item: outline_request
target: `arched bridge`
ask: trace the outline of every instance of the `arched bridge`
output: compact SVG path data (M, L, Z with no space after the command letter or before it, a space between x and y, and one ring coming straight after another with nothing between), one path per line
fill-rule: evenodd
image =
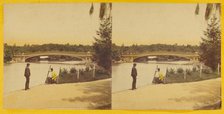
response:
M141 54L126 54L121 56L122 61L131 62L133 62L139 59L143 58L152 57L152 56L157 57L159 56L160 57L174 58L178 58L184 60L194 61L198 61L199 59L199 55L196 53L181 53L163 52L165 53L161 52L155 53L157 52L153 53L149 53Z
M28 62L44 60L61 61L71 60L84 61L91 61L92 59L92 54L88 52L89 53L71 53L67 52L69 53L63 52L41 52L43 53L38 53L24 54L14 55L13 57L13 61L20 62Z

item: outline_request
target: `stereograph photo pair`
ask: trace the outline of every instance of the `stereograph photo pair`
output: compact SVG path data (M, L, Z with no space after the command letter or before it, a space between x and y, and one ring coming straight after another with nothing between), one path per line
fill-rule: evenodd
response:
M221 11L221 3L204 3L180 4L168 3L164 4L156 3L101 3L66 3L12 4L4 4L4 10L3 14L4 20L4 84L3 103L4 109L104 109L108 110L112 109L133 110L214 110L221 109L221 29L220 25Z

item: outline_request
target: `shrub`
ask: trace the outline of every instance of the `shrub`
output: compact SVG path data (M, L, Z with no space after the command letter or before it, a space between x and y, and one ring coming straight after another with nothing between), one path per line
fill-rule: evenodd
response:
M105 74L109 75L109 72L103 68L100 68L96 69L95 73L96 71L96 74Z
M85 71L83 70L85 69L79 69L79 74L82 75L83 75Z
M73 73L72 75L72 73L68 73L68 74L61 76L58 78L58 82L56 82L60 84L63 83L69 83L78 82L77 77L77 75Z
M192 69L193 72L196 72L197 70L196 66L195 68L194 66Z
M76 73L77 71L78 70L74 67L73 66L70 70L70 73Z
M101 67L96 67L95 72L95 76L93 76L93 70L84 68L85 69L79 69L79 77L77 74L78 70L74 67L72 67L69 72L68 70L64 68L59 70L59 75L57 83L62 84L60 83L65 83L82 82L86 82L96 80L109 78L111 77L110 72ZM90 68L89 66L88 68Z
M202 69L202 73L208 74L212 73L212 70L209 68L204 68L206 69Z
M90 68L93 69L94 68L94 64L90 64Z
M83 71L79 78L80 83L81 82L90 81L94 80L93 75L94 74L90 71Z
M183 68L178 68L177 71L177 73L183 73L184 69L183 71Z
M90 71L90 68L87 66L86 65L85 71Z
M170 68L168 71L169 74L174 74L175 72L173 68Z
M60 76L64 76L68 74L68 70L64 68L61 70L60 71Z
M186 73L187 75L191 75L192 73L193 72L189 69L186 69Z

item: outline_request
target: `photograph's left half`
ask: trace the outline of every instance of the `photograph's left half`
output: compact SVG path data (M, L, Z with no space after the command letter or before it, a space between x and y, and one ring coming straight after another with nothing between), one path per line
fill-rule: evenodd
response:
M5 109L111 109L111 48L112 26L112 3L86 3L64 4L59 3L57 4L4 4L4 70L3 105Z

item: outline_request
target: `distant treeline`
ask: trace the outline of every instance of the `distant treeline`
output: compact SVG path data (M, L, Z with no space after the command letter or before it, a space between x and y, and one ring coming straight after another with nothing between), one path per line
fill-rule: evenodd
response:
M123 46L118 46L114 44L113 45L114 50L120 51L123 54L127 54L134 53L139 54L137 53L142 53L155 52L159 51L176 52L192 52L190 53L198 52L199 50L199 46L195 45L181 45L175 44L171 45L165 44L160 44L144 45L137 45L127 46L121 45Z
M116 51L122 54L129 54L134 53L136 54L141 53L154 52L158 51L177 52L193 52L191 53L197 52L199 51L199 47L195 45L194 46L190 45L181 45L173 44L175 45L161 44L143 45L139 45L123 46L125 45L119 46L113 43L112 48L112 53ZM93 47L90 45L84 45L78 44L80 45L62 44L52 44L34 45L30 45L26 44L23 46L9 45L5 43L4 46L5 50L9 50L14 54L26 53L39 52L58 51L84 52L93 52Z
M34 45L30 45L26 44L23 46L9 45L5 43L4 45L5 51L8 50L14 55L15 54L27 53L40 52L57 51L61 51L82 52L92 52L93 50L92 46L88 45L80 45L82 44L78 45L64 44L50 44Z

